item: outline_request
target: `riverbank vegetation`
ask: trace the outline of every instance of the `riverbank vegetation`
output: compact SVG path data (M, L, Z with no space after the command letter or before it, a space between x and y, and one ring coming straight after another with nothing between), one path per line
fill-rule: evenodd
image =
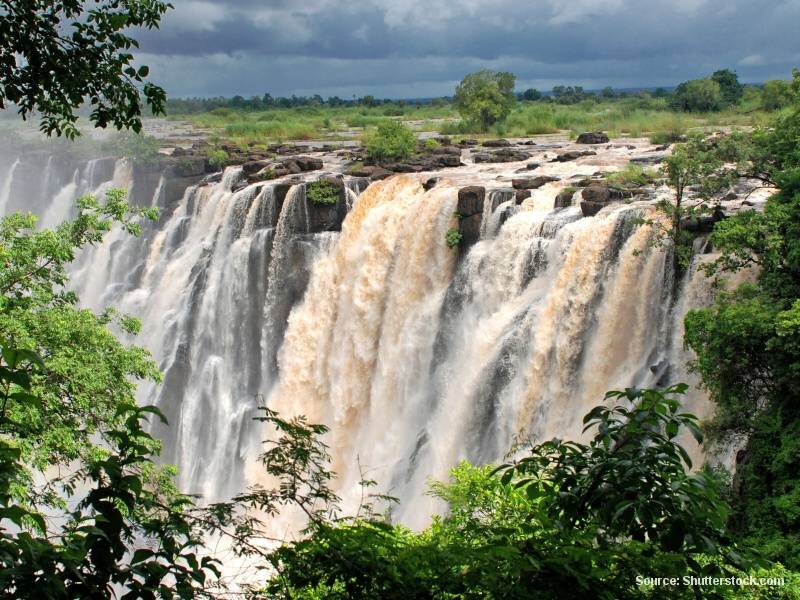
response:
M695 80L681 84L672 92L665 89L617 92L607 87L599 93L584 91L580 86L557 86L546 95L532 89L518 94L510 102L508 90L498 88L497 112L486 110L476 116L487 101L477 99L474 80L453 98L436 98L424 101L378 100L370 96L346 102L338 98L272 98L268 93L264 97L168 100L166 107L170 119L185 122L188 128L202 130L214 137L242 145L249 145L298 140L329 140L356 139L377 129L380 124L390 120L401 121L415 132L434 132L448 136L495 137L501 136L522 137L561 133L577 135L585 131L605 131L612 137L650 137L654 143L677 142L689 131L728 127L752 127L766 124L773 112L788 109L788 83L779 79L760 86L743 86L733 73L724 69L703 80Z

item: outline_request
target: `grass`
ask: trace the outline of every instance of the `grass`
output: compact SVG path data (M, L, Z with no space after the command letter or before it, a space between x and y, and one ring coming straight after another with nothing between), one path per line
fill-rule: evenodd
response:
M187 115L170 115L171 119L185 120L190 127L214 130L212 137L229 140L236 144L266 144L273 141L324 139L348 139L348 135L369 135L382 123L391 119L401 120L415 132L435 131L442 135L477 137L523 137L561 133L574 137L585 131L605 131L612 137L636 137L649 136L654 143L677 142L692 128L744 127L766 122L770 114L757 110L746 115L742 112L758 108L758 97L733 110L709 114L689 114L672 112L664 99L629 98L614 100L584 100L580 104L567 106L543 102L519 102L504 123L497 125L487 134L481 134L478 124L460 118L455 106L409 105L401 107L394 104L374 107L301 107L250 112L232 108L218 108L206 113Z
M640 166L632 164L628 164L624 170L612 173L606 175L606 181L611 184L617 184L634 183L640 185L647 185L653 179L659 177L659 173L651 169L646 169Z

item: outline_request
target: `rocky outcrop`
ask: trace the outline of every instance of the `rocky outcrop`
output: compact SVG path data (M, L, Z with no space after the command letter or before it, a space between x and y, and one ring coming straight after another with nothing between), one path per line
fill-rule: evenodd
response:
M483 147L508 147L512 146L511 142L505 139L501 138L499 139L491 140L487 140L482 143Z
M327 204L317 203L307 200L309 225L309 233L317 233L329 231L341 231L341 226L347 214L346 191L343 179L338 177L325 177L320 180L326 182L334 186L339 190L338 199L335 204Z
M550 176L538 176L533 178L518 178L512 180L512 187L517 190L526 190L537 189L550 182L558 181L558 178Z
M520 205L526 199L531 197L532 193L530 189L521 189L516 191L515 196L515 201L516 205Z
M484 152L473 155L473 163L498 163L517 162L527 160L532 157L529 153L505 148L491 153Z
M480 186L470 186L459 189L458 195L457 212L463 217L471 216L483 212L484 203L486 191L484 187Z
M353 170L350 172L352 176L368 178L373 181L385 179L395 174L393 171L376 166L363 166Z
M580 134L575 143L582 144L603 144L609 142L609 137L603 132L597 131L599 132L587 132Z
M583 189L582 195L581 210L584 217L594 216L611 202L611 193L607 185L593 184Z
M583 189L583 201L594 202L609 202L611 199L611 193L609 188L607 185L593 184Z
M484 217L483 212L484 203L486 192L485 188L481 186L469 186L460 189L458 195L457 211L459 216L459 232L462 237L460 244L461 249L465 251L479 240L482 221Z
M576 160L584 156L596 155L597 153L593 151L569 151L559 154L552 160L549 162L566 162Z

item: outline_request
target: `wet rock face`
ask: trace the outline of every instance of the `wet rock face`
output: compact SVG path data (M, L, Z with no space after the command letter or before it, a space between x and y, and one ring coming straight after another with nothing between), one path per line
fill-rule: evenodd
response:
M328 231L341 231L341 226L347 213L346 196L346 192L343 179L335 177L325 177L320 180L327 182L339 189L339 193L338 198L335 204L325 204L317 203L307 200L309 212L309 233L318 233Z
M562 208L566 208L571 206L574 192L562 192L556 196L554 203L554 209Z
M468 217L483 212L484 201L486 192L484 187L480 186L470 186L459 189L458 198L457 212L464 217Z
M587 132L580 134L576 142L576 143L581 144L603 144L609 142L609 137L605 133L601 132Z
M457 211L460 216L459 221L459 232L462 237L460 244L462 250L466 250L478 241L480 236L482 221L484 217L483 212L486 189L482 186L469 186L460 189L458 195Z

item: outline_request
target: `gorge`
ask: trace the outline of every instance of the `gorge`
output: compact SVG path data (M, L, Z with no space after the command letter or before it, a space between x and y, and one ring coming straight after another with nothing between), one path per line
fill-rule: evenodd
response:
M583 416L609 390L697 381L686 371L682 319L687 310L711 303L711 284L695 267L706 258L703 235L696 238L694 262L682 277L673 272L668 254L648 245L655 232L633 220L651 213L654 200L670 190L652 187L598 207L593 217L580 207L587 181L603 186L603 174L621 170L636 158L656 162L665 152L640 139L592 146L592 154L559 136L513 146L526 159L500 163L485 160L471 146L460 149L462 165L400 174L380 180L350 175L341 152L309 149L306 154L322 162L322 168L269 181L257 181L241 166L229 166L221 177L204 177L202 161L178 163L169 174L134 168L123 160L100 158L63 167L56 156L4 155L0 170L0 206L5 213L31 209L49 227L68 217L75 196L126 187L133 202L161 207L159 223L144 223L140 239L117 230L78 257L70 281L85 305L99 311L108 305L142 319L143 333L135 340L151 351L165 377L162 387L142 387L139 402L158 405L171 423L154 431L164 440L164 460L179 465L181 488L215 502L261 480L253 460L267 432L250 419L263 403L286 417L300 414L332 428L327 439L345 509L359 504L363 472L400 501L392 517L412 527L422 527L437 505L423 494L429 478L446 479L449 469L465 459L477 464L501 460L516 439L580 438ZM333 206L317 206L306 197L306 182L323 178L337 182L339 196ZM692 387L685 408L702 417L712 410L703 392ZM465 234L456 249L444 243L448 231L455 227ZM555 198L572 186L579 190L558 209ZM519 193L533 174L546 179ZM466 188L483 190L482 197L466 198ZM733 197L724 206L734 212L742 201ZM757 189L748 202L764 202Z

